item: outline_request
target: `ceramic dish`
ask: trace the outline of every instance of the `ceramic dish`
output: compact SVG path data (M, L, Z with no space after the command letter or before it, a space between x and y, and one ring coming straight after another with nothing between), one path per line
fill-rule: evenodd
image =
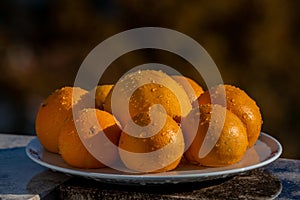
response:
M108 168L96 169L80 169L71 167L64 162L60 155L46 151L39 142L37 138L35 138L26 146L26 154L35 162L50 169L68 174L85 177L98 181L119 184L125 184L136 185L174 183L198 182L230 176L267 165L277 159L282 154L282 147L278 141L266 133L261 133L259 138L255 145L252 148L248 149L242 160L236 164L224 167L205 167L193 165L183 161L175 170L161 173L143 174L130 174Z

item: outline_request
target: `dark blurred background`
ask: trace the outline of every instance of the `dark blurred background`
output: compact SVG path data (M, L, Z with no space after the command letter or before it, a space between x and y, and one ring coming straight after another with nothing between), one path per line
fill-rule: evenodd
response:
M85 57L94 47L107 38L115 34L128 29L146 26L156 26L174 29L190 36L200 43L208 52L218 66L225 83L232 84L244 89L250 96L256 100L261 109L264 121L263 130L277 138L282 144L284 149L283 157L294 158L300 158L300 94L299 90L300 82L300 11L300 1L252 1L248 0L242 1L180 1L168 0L160 1L150 0L146 1L134 0L111 1L81 0L76 1L68 0L55 1L47 0L0 0L0 87L1 91L0 106L0 132L35 135L34 126L35 116L41 101L57 88L68 85L73 85L77 71ZM125 54L110 65L114 71L122 71L139 64L150 62L159 62L172 66L177 66L189 65L185 61L170 53L156 50L141 51ZM111 77L109 72L103 79L103 83L112 83L118 79L118 73ZM188 67L183 74L200 81Z

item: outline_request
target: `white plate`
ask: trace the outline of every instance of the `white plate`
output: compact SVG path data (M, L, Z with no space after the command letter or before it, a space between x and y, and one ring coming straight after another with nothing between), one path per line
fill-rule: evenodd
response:
M261 133L260 137L256 143L252 148L248 149L242 160L239 163L224 167L205 167L193 165L185 162L182 162L175 170L161 173L143 174L130 174L108 168L96 169L80 169L71 167L64 162L60 155L48 152L42 147L37 138L33 139L26 147L26 154L35 162L52 170L88 178L103 182L107 182L117 184L153 184L176 183L199 182L213 179L222 178L236 174L245 172L245 171L261 167L270 163L277 159L282 154L282 148L280 144L277 140L265 133Z

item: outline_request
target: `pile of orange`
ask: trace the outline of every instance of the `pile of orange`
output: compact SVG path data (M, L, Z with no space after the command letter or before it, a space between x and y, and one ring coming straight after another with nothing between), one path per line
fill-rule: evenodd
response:
M260 134L262 120L259 108L254 101L245 92L238 88L230 85L219 85L204 92L201 86L192 79L182 76L170 76L160 71L150 70L143 70L124 75L116 85L100 85L90 91L75 87L64 87L55 91L41 105L36 118L36 133L39 140L45 149L51 152L60 154L66 163L76 168L93 168L108 167L117 160L121 160L128 169L138 172L161 172L175 169L183 158L192 163L207 166L224 166L239 162L247 150L254 145ZM95 106L88 106L86 103L93 93L95 100Z

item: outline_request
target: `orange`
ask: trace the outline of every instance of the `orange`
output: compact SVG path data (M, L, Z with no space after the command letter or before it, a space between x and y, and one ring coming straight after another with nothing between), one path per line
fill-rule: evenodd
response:
M61 155L65 162L74 167L83 168L97 168L104 167L114 162L118 157L118 153L117 148L111 148L105 141L101 139L100 134L105 134L106 137L117 147L121 131L118 126L112 115L106 112L97 109L89 108L90 109L85 109L79 112L75 119L76 126L73 119L69 120L61 129L59 139L59 150ZM98 160L96 160L100 158L105 160L105 164ZM92 156L90 152L96 153L98 157ZM86 140L85 146L80 138ZM78 135L81 134L81 137Z
M122 131L119 143L119 151L120 157L127 168L139 172L159 172L172 170L177 167L182 157L184 150L184 141L181 129L175 121L171 117L160 112L156 112L151 114L154 120L158 120L154 124L150 124L150 117L149 113L141 113L133 118L135 123L145 129L139 130L131 131L131 135L127 132ZM154 127L161 122L162 129L156 131ZM132 130L131 124L127 124L124 130ZM150 136L151 131L155 131ZM165 121L161 120L165 118Z
M45 149L49 151L54 153L58 153L58 139L59 133L61 128L68 119L72 117L72 107L75 106L79 109L84 106L82 100L83 97L89 93L85 90L77 87L65 87L55 90L50 96L46 98L39 108L36 118L36 125L35 123L37 137ZM72 97L74 91L74 95L73 104L72 106Z
M211 96L216 104L219 104L225 106L224 102L222 102L222 94L221 90L224 89L226 94L226 108L228 109L240 118L240 119L244 124L246 128L248 137L248 141L249 143L248 148L252 147L258 139L261 130L262 122L262 117L259 108L254 100L250 97L242 90L236 87L229 85L221 85L212 88L208 91L207 91L199 97L198 102L200 104L206 104L211 102Z
M186 92L190 100L190 102L194 102L200 95L204 93L204 91L202 87L200 85L190 78L183 76L177 75L172 76L172 78L181 85Z
M117 97L114 101L113 104L116 108L113 114L119 120L122 125L124 125L134 116L142 112L149 112L150 108L155 104L159 104L166 110L167 114L177 121L180 121L182 117L186 116L192 108L188 97L183 88L174 80L169 76L161 71L147 70L142 70L135 72L131 73L120 79L106 99L104 106L104 110L112 113L112 92L113 94L114 90ZM130 116L125 115L128 111L129 109Z
M113 88L113 85L98 85L94 90L96 89L95 94L95 107L101 110L105 109L104 108L103 105L107 96L112 88Z
M241 120L234 114L225 108L219 105L203 104L205 105L200 105L199 109L196 108L192 110L183 123L183 131L186 140L191 140L190 135L194 127L198 127L196 135L191 144L184 155L187 160L193 163L202 165L215 167L220 166L224 166L236 163L240 161L245 153L248 145L247 132ZM203 151L208 150L206 155L199 154L201 149ZM209 141L209 146L204 147L204 140ZM224 125L221 123L224 118ZM212 115L214 115L214 119L212 121ZM209 125L211 129L208 131ZM221 117L225 115L225 118Z

